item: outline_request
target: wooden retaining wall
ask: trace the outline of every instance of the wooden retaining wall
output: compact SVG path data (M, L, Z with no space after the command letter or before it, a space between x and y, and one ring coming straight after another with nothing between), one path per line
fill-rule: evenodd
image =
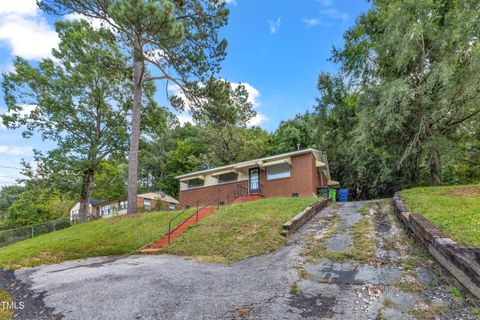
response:
M410 212L407 207L400 198L400 193L397 192L394 196L393 200L396 215L405 226L408 233L412 235L422 243L433 257L446 269L467 289L480 300L480 248L476 248L462 247L448 237L428 219L417 213Z
M283 229L281 233L284 237L294 232L309 220L317 213L327 206L331 201L331 199L324 199L306 208L291 219L283 225Z

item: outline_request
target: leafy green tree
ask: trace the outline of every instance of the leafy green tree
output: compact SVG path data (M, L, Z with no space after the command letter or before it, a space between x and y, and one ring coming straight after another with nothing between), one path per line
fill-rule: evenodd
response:
M125 195L127 191L127 170L128 166L125 161L115 160L110 159L100 161L96 170L94 185L92 193L92 198L99 200L105 200L117 198Z
M228 12L223 1L197 0L42 0L38 5L48 13L61 14L73 12L101 21L112 29L125 50L130 53L133 66L133 103L131 123L131 133L129 159L128 214L137 212L137 197L138 156L140 133L140 120L142 109L142 93L144 82L152 80L164 80L167 91L170 85L177 85L193 108L197 107L202 103L197 97L198 82L206 83L211 76L219 70L220 62L224 58L227 42L218 38L218 30L227 23ZM180 108L184 107L184 99L174 96L171 100L174 105ZM150 76L145 72L148 65L155 67L155 75Z
M319 76L317 87L320 93L316 108L317 125L316 134L318 148L327 152L331 174L335 179L340 181L343 186L351 189L353 197L365 199L391 195L394 191L409 185L407 172L400 170L397 164L402 153L396 150L395 146L385 142L384 137L380 134L373 136L369 133L375 129L360 127L359 122L365 115L360 108L359 100L363 97L361 93L354 90L355 86L345 83L341 76L336 76L323 73Z
M6 220L7 216L8 210L12 204L13 203L20 198L21 193L23 192L25 188L23 186L19 185L13 185L9 186L3 186L0 191L0 221L5 220Z
M272 153L276 154L293 151L299 148L302 149L315 146L316 119L314 115L308 112L304 114L297 114L294 119L282 121L277 129L274 133L272 139Z
M3 117L3 123L9 128L25 128L24 137L30 137L37 130L43 138L53 140L58 146L46 154L35 151L35 158L39 167L33 171L27 166L26 175L45 182L50 181L53 189L67 191L80 196L80 220L85 221L94 184L94 175L101 161L115 154L125 155L129 136L126 127L126 119L131 107L130 91L133 85L125 57L118 47L112 33L106 29L94 30L86 21L80 22L57 22L56 27L60 40L59 48L52 51L53 58L44 59L36 66L31 65L27 60L17 57L14 62L15 71L4 75L3 85L8 111ZM28 113L24 112L28 105L35 105L34 111Z
M244 132L248 121L256 115L252 103L248 101L248 93L245 87L241 84L234 87L226 81L222 80L217 80L212 78L201 90L203 96L208 97L208 101L204 105L202 109L193 112L193 117L197 124L201 127L205 137L206 143L209 147L208 157L213 165L225 165L239 160L242 156L246 142Z
M192 140L179 140L175 149L170 151L168 154L168 161L166 164L166 170L167 174L163 183L163 190L170 195L177 196L179 191L179 186L178 182L174 177L178 175L202 169L206 169L204 157L205 153L198 149L196 144L191 144Z
M399 154L392 158L400 171L418 181L423 166L427 165L432 185L439 185L442 181L442 157L447 151L453 138L465 128L479 123L480 106L478 102L480 83L478 75L480 68L480 45L478 39L480 24L478 17L478 2L469 0L448 1L414 0L391 1L376 0L371 10L359 18L356 25L345 34L345 48L334 51L334 60L341 63L344 75L360 86L362 93L359 103L362 114L359 118L359 129L367 141L382 148L390 155Z
M272 155L270 152L270 145L271 137L269 133L261 128L257 126L253 127L247 128L241 128L238 130L241 137L242 144L241 145L241 152L239 152L237 157L234 162L245 161L270 155Z
M26 184L18 198L8 207L6 224L11 228L35 224L68 216L69 210L75 201L65 197L58 190L46 189L42 188L42 184L37 181L31 181L24 183Z
M193 118L197 124L205 126L210 125L218 127L236 126L237 127L246 127L248 121L254 117L256 113L251 102L248 101L249 96L245 86L241 84L234 86L230 83L224 80L211 78L203 88L199 89L200 96L209 97L204 104L202 109L197 109L193 110Z
M168 152L172 150L176 147L175 128L179 126L178 119L165 107L152 106L144 111L142 125L142 133L140 142L139 163L139 186L142 191L154 191L162 189L162 184L167 174L165 166L168 159Z

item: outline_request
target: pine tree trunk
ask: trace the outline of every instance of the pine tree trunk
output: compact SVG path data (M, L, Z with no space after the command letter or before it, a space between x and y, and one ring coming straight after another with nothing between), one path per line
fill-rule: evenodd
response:
M430 171L432 180L432 184L435 186L441 185L442 181L441 180L441 172L440 155L437 149L434 147L431 151L430 156Z
M79 213L79 222L82 223L88 220L87 218L91 213L89 209L90 207L89 205L92 193L93 187L93 169L87 169L84 173L83 177L82 186L82 190L79 203L80 204Z
M128 183L128 203L127 214L132 214L137 213L137 190L138 168L138 155L140 131L141 104L142 92L143 71L142 48L137 44L134 49L134 96L132 117L131 124L130 150L129 153L129 164L128 168L129 172Z

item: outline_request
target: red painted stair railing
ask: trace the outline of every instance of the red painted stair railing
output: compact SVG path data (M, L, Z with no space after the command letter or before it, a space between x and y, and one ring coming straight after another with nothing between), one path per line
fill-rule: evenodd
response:
M199 209L199 203L197 203L195 212L175 227L174 222L181 218L188 209L184 210L169 221L168 233L161 238L148 245L139 252L144 253L154 253L160 251L164 247L168 246L171 242L187 230L189 226L193 225L218 209L220 205L219 199L215 199L215 200ZM260 194L245 194L241 195L234 196L234 203L240 203L258 200L265 197Z
M193 225L207 216L218 209L219 205L218 199L200 208L198 202L197 204L195 212L177 226L173 227L175 221L179 219L188 209L184 210L169 221L169 229L166 235L150 244L145 248L139 251L142 253L152 253L160 251L160 249L167 246L175 239L188 229L189 225Z

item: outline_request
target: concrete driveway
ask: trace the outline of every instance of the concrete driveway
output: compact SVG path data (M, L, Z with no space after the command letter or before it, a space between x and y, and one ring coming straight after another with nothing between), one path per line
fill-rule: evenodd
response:
M395 221L389 206L384 201L362 214L358 211L365 203L351 202L344 204L336 204L321 211L292 238L285 247L269 254L240 261L229 266L217 264L203 264L196 261L169 255L141 255L113 258L95 258L15 271L15 281L19 281L44 302L44 307L51 312L50 317L63 317L67 319L320 319L324 318L343 319L474 319L474 301L464 296L457 297L450 278L424 256L418 246L407 239ZM320 258L312 260L311 249L319 242L331 253L348 254L355 245L352 230L363 217L370 218L374 226L369 236L375 240L375 259L361 262L349 259Z

